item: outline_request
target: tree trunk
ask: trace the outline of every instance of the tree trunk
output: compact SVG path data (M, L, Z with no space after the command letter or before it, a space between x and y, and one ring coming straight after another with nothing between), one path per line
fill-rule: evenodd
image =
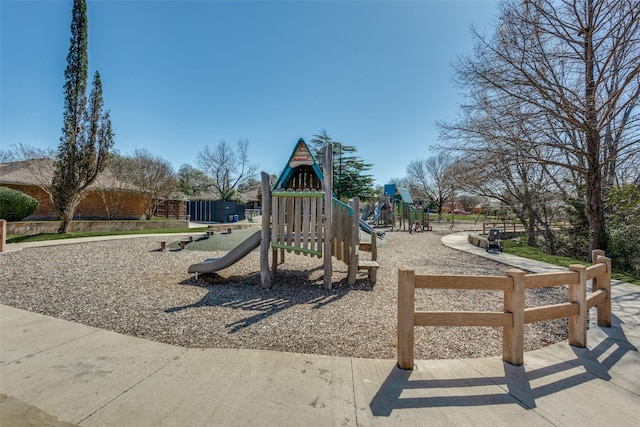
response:
M589 0L587 4L588 15L586 28L584 28L585 42L585 96L586 142L587 166L586 185L586 211L589 224L589 258L593 250L598 249L607 250L607 238L605 228L604 210L602 200L602 173L600 161L601 147L601 137L598 127L598 122L596 105L595 76L595 59L593 43L594 21L594 13L593 0Z
M548 252L552 255L556 255L558 250L558 246L556 237L553 231L548 223L544 223L545 235L545 240L547 247Z
M60 224L58 229L58 233L61 234L67 233L68 229L70 223L73 218L73 214L74 210L68 209L66 209L62 214L60 217Z
M607 238L605 226L605 220L601 189L602 179L600 171L596 166L590 163L588 174L586 178L586 210L589 227L589 255L595 249L607 250Z
M525 225L527 228L527 232L528 236L527 245L531 247L537 247L536 224L536 216L532 208L528 208L528 221Z
M61 211L58 211L58 215L61 222L58 229L58 233L62 234L67 233L69 225L72 220L77 207L81 201L84 197L83 193L75 194L71 196L66 206L63 207Z

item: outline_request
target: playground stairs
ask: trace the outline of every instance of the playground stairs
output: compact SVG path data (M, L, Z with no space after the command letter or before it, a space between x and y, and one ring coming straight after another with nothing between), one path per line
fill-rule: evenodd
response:
M377 279L377 271L380 265L377 261L377 239L374 234L371 234L371 243L360 243L358 249L359 249L358 258L358 270L367 270L368 274L368 277L372 284L375 284ZM364 260L360 259L360 252L371 252L371 260Z

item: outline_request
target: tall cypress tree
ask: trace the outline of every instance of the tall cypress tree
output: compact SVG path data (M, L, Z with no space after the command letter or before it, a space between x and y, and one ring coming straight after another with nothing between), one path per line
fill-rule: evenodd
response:
M66 233L70 222L78 205L86 193L87 189L108 164L110 157L110 150L114 143L109 113L103 111L102 85L99 73L95 72L92 89L88 102L86 95L88 75L88 30L87 7L85 0L74 0L72 14L70 46L68 54L64 88L65 96L63 133L59 143L52 184L53 206L61 222L57 232Z

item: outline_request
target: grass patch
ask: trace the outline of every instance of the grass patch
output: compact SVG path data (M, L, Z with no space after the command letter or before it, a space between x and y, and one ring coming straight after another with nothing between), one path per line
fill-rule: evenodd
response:
M573 264L579 264L587 266L591 264L587 262L578 260L568 257L551 255L530 246L517 243L511 240L502 240L504 248L504 252L510 254L522 257L560 266L567 267Z
M504 252L510 254L547 263L564 267L568 267L572 264L579 264L589 266L591 263L567 257L550 255L543 252L535 248L509 240L503 240ZM613 269L611 278L640 286L640 276L620 271Z
M8 243L23 243L56 240L60 240L72 238L91 237L101 236L124 235L149 234L156 234L160 233L165 234L184 233L203 232L207 230L206 226L199 228L174 228L158 229L138 230L116 231L104 231L82 232L68 232L63 234L55 233L43 233L32 235L8 235L6 241Z

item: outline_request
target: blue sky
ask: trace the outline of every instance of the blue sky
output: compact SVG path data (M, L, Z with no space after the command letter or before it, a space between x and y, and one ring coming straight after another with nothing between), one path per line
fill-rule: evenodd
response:
M439 136L434 121L453 119L458 114L457 105L465 101L451 82L451 64L458 56L472 54L471 24L481 32L490 33L498 7L497 1L236 1L88 0L90 76L97 69L102 77L105 106L110 110L117 148L123 155L142 147L171 162L176 170L185 163L197 166L197 153L207 145L213 148L223 139L232 144L247 138L251 160L266 172L279 174L299 137L308 141L323 128L334 140L357 147L359 157L373 165L372 174L378 185L405 176L408 162L435 154L431 147ZM62 129L64 72L69 44L72 1L0 0L1 53L0 72L0 150L19 143L41 148L57 146Z

